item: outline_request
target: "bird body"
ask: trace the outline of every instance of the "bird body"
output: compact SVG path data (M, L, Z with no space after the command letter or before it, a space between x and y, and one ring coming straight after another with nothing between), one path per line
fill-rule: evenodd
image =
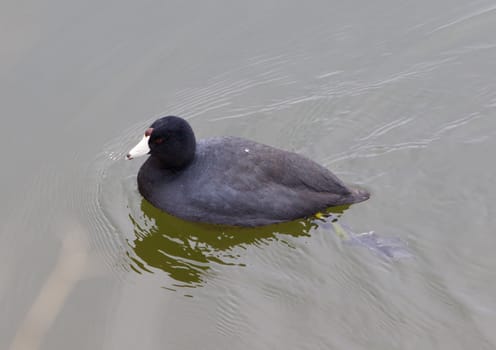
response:
M196 143L190 127L182 127L181 121L176 128L176 120L167 128L167 118L176 118L188 123L182 119L175 117L165 117L166 122L153 123L148 141L151 155L140 168L138 175L138 188L143 197L156 207L185 220L237 226L259 226L293 220L314 214L329 207L356 203L369 199L367 191L349 188L329 170L304 156L245 139L234 137L224 137L200 140ZM179 167L175 166L176 159L169 161L175 155L180 158ZM190 154L182 161L181 151ZM184 149L182 145L189 145L189 150ZM191 142L191 135L195 142Z

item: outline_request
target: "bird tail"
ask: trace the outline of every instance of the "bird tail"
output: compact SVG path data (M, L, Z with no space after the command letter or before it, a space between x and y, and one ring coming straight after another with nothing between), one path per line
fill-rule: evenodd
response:
M357 203L362 202L370 198L370 193L367 191L363 189L357 188L352 188L351 190L353 198L353 203Z

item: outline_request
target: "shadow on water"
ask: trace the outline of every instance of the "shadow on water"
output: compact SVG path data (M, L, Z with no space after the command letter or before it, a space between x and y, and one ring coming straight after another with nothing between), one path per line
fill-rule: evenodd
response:
M132 261L131 268L138 273L153 272L150 267L162 270L177 282L176 287L187 286L193 287L200 286L204 283L204 275L210 268L212 263L227 265L244 266L241 262L237 247L245 248L249 245L257 245L276 240L282 240L281 235L300 236L309 236L310 230L318 226L318 218L308 218L295 221L254 228L245 228L188 222L168 214L154 207L147 201L142 198L141 211L137 217L129 216L134 226L135 239L128 243L138 258L129 256ZM340 215L347 207L332 208L329 214Z

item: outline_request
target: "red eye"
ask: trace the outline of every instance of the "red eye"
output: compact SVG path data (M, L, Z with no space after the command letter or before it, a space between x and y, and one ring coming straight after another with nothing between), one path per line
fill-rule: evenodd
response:
M164 142L164 138L160 137L158 139L157 137L154 141L155 144L162 144Z

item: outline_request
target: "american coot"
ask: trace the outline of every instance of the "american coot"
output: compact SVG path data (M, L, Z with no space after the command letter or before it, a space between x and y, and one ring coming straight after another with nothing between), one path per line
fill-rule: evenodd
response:
M172 215L191 221L238 226L258 226L293 220L314 214L329 207L360 202L369 198L369 193L363 190L348 187L327 169L303 156L237 137L224 137L207 139L196 141L192 128L183 118L168 116L157 120L146 130L142 141L131 150L126 158L130 159L147 154L151 155L141 167L138 174L138 190L150 203Z

